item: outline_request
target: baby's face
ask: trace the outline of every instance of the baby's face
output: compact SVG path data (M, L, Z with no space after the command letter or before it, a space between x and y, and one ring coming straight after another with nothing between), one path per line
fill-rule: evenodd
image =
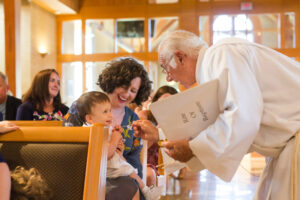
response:
M91 115L90 113L91 122L88 123L99 123L107 126L111 125L112 121L111 105L110 102L105 102L103 103L97 103L93 106L91 110L92 110Z

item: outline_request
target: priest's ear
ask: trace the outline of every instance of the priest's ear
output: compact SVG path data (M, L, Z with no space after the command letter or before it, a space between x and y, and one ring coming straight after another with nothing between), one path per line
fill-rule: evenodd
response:
M186 56L186 55L183 51L177 50L174 52L175 57L177 57L178 61L182 64L183 64L183 60Z

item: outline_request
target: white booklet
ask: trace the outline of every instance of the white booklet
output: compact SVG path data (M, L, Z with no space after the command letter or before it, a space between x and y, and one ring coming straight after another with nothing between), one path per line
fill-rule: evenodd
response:
M214 122L219 114L218 94L219 82L217 79L212 81L208 82L169 97L160 101L158 101L150 105L150 109L158 123L160 128L162 129L167 139L170 140L191 139L197 136L201 131L205 129Z

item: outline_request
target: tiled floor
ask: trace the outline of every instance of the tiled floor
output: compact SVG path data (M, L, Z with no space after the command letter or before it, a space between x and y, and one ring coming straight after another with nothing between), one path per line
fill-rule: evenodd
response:
M241 167L240 166L232 181L228 183L223 181L206 170L201 171L200 173L196 173L188 172L184 179L179 180L172 178L168 178L167 183L167 189L166 191L167 195L160 198L163 200L221 200L252 200L254 195L256 186L258 181L258 176L251 175L245 168Z

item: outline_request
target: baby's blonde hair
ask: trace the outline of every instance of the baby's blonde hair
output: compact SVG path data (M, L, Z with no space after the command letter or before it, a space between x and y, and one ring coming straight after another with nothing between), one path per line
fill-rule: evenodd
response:
M12 186L11 199L14 200L27 200L31 199L36 200L48 200L52 198L52 192L45 181L41 176L37 169L33 168L28 169L27 171L24 167L18 166L11 172Z

